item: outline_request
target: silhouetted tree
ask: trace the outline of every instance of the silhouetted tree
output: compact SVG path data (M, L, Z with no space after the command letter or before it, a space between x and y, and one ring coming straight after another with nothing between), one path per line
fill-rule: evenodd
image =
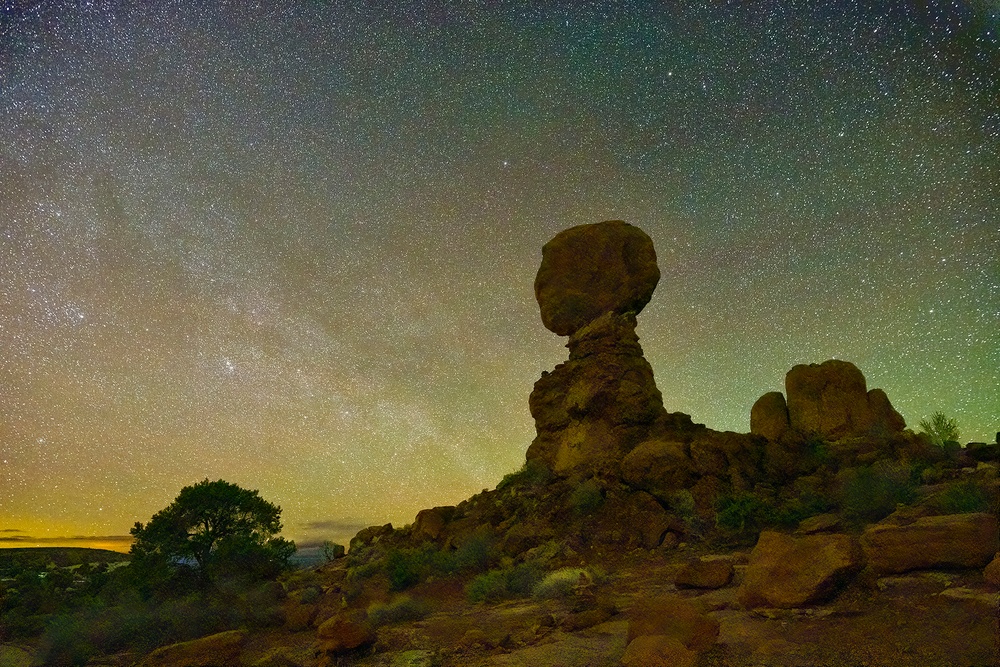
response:
M929 436L933 444L944 447L947 442L957 442L960 436L956 420L949 418L942 412L936 412L928 419L922 419L919 424L921 432Z
M288 560L295 551L294 543L277 536L282 527L280 520L281 509L261 498L256 490L248 490L222 480L205 481L183 488L173 503L153 516L147 524L137 522L130 532L136 539L130 550L134 564L148 575L156 589L183 570L193 568L204 582L220 576L243 575L254 577L271 577L288 567Z

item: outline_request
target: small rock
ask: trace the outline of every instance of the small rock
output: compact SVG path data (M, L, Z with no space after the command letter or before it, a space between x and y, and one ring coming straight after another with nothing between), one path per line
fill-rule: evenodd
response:
M797 534L806 535L818 533L831 532L838 530L841 526L841 519L835 514L828 513L806 518L800 522L796 531Z
M983 572L984 580L989 584L996 587L1000 587L1000 553L998 553L990 563L985 568Z
M317 636L319 640L319 649L324 652L336 654L348 651L374 643L376 636L367 623L362 621L349 618L342 614L333 617L321 624L317 630Z
M675 595L662 596L664 597L639 602L629 612L628 642L645 635L660 635L675 639L691 651L700 652L709 649L719 635L719 622L707 615L697 604Z
M716 589L727 585L732 579L734 571L731 563L723 560L712 560L692 559L687 562L676 575L675 584L678 588L701 588Z
M697 661L698 653L692 651L675 638L661 635L645 635L636 638L629 643L621 659L621 666L626 667L693 667Z

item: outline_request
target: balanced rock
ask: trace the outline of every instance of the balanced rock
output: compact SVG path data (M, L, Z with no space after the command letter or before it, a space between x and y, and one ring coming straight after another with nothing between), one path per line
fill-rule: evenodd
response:
M622 221L607 221L573 227L558 234L542 247L542 262L535 280L534 287L544 326L560 335L570 335L606 312L638 314L649 301L660 277L652 241L643 231Z
M865 378L859 369L848 361L829 360L820 364L796 365L786 374L785 383L788 414L790 427L804 434L812 434L831 440L854 436L886 435L900 431L906 426L904 420L892 407L885 393L878 389L867 391Z
M771 531L762 531L757 544L751 553L747 570L737 595L739 602L746 608L770 607L779 608L795 608L823 601L833 594L852 575L861 567L861 552L853 538L843 534L815 534L802 537L795 537Z
M942 567L958 567L981 568L991 562L1000 547L997 517L989 512L921 517L904 525L881 523L871 526L862 534L861 543L870 566L879 575Z

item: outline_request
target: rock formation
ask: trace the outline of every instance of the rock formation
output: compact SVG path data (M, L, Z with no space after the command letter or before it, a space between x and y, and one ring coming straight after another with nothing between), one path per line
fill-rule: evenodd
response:
M540 377L528 401L536 424L537 435L526 456L560 475L583 471L608 471L614 469L629 450L649 436L655 421L665 422L667 417L651 368L643 356L636 332L636 315L647 304L660 277L653 245L646 233L620 220L577 226L561 232L543 247L543 258L534 284L544 326L561 335L568 335L569 360Z
M880 389L867 390L865 377L853 363L834 359L818 364L796 365L786 374L785 383L786 394L771 392L764 395L755 403L751 411L751 432L778 441L789 429L805 436L818 436L829 441L852 437L885 437L905 429L905 421L893 408L885 392Z

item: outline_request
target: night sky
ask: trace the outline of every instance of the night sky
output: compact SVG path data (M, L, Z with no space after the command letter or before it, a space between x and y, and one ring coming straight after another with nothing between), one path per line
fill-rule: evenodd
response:
M282 507L286 536L306 544L329 538L344 541L365 524L410 522L420 508L458 502L520 467L534 432L526 401L536 378L566 358L565 341L542 327L532 289L543 243L564 227L620 218L645 229L656 245L663 278L639 321L639 335L667 407L719 430L749 431L749 408L762 393L780 389L790 366L836 358L855 362L873 387L882 387L912 428L937 409L958 420L963 440L993 441L1000 419L1000 6L995 0L876 3L878 12L850 2L395 2L0 1L0 546L54 544L68 537L119 536L169 503L184 485L219 478L250 488Z

